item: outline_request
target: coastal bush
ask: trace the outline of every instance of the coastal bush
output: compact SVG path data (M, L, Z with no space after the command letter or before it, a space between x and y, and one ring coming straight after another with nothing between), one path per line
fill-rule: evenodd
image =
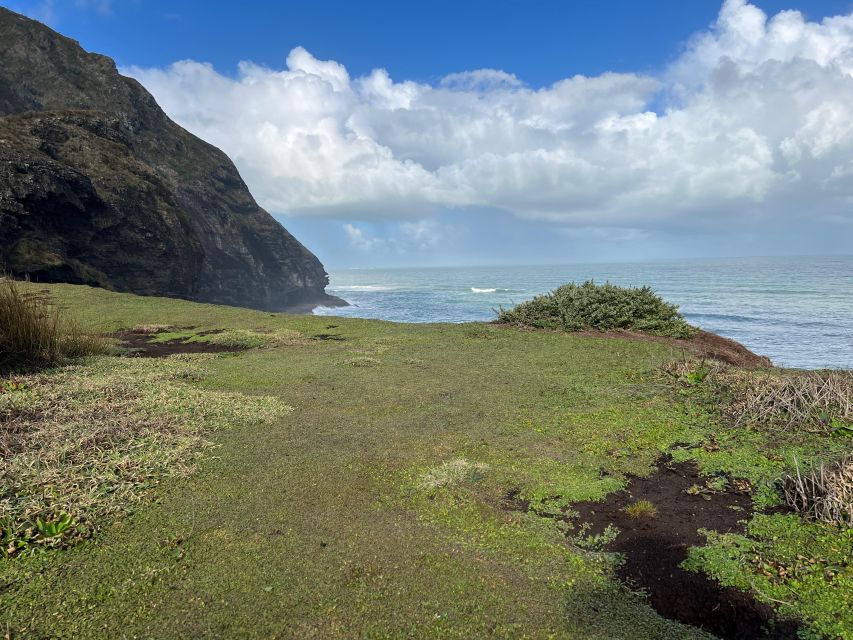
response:
M511 309L500 311L498 321L515 325L540 328L562 329L567 331L596 330L635 330L655 335L678 338L690 338L697 330L687 323L679 312L677 306L667 303L647 286L638 288L626 288L607 283L599 285L590 280L580 284L572 283L564 285L547 294L538 296Z
M11 278L0 276L0 371L31 369L56 365L66 360L84 356L102 354L108 351L109 345L103 338L84 332L65 318L60 308L52 304L45 296L27 291Z

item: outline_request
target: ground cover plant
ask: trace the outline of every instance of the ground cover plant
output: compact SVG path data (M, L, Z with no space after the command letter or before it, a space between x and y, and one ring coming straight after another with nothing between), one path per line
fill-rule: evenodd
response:
M748 478L754 489L754 503L760 511L747 524L746 535L708 533L708 546L691 550L688 567L706 572L722 583L751 591L760 600L775 607L781 614L807 621L806 637L853 638L853 544L850 452L852 448L850 403L853 386L849 372L743 371L711 363L685 361L668 366L668 371L680 380L686 397L709 411L709 420L718 427L714 437L700 449L677 452L678 458L698 458L707 471L724 471Z
M605 331L618 330L636 330L654 335L678 338L690 338L697 330L686 322L676 306L665 302L648 287L632 288L621 287L608 283L596 284L591 280L581 284L571 283L562 286L547 294L535 297L510 309L500 311L498 321L528 327L560 329L568 331L597 330Z
M86 387L126 364L142 367L96 388L116 391L117 407L167 405L161 394L216 394L231 412L258 401L261 416L231 421L206 415L204 439L216 447L188 448L204 455L179 456L197 469L163 481L159 470L137 487L145 507L102 514L92 538L65 549L43 548L0 561L0 619L13 637L425 637L708 638L705 632L659 616L644 597L616 579L620 559L603 548L619 533L610 528L594 535L568 517L573 505L600 500L626 487L631 476L649 476L663 455L698 462L706 491L743 486L757 506L782 503L774 484L796 459L803 465L839 456L849 440L838 432L731 426L709 402L714 374L680 375L659 372L682 351L664 342L607 339L561 332L526 332L495 325L406 325L367 320L284 315L119 294L80 286L50 285L49 290L85 329L114 334L148 324L152 340L186 330L197 336L235 331L302 336L295 341L227 354L157 358L100 357L36 376L43 394L53 387L56 403L70 397L90 408ZM797 605L782 611L803 618L806 632L851 638L846 616L849 540L795 514L755 514L742 538L759 560L733 571L732 538L720 535L691 560L699 570ZM833 571L833 581L810 581L809 595L790 598L791 581L772 588L752 577L766 561L802 564L796 557L814 534L822 546L814 558L820 569ZM43 536L53 538L73 528L79 517L65 505L42 520ZM639 522L664 526L667 504L654 498L657 515ZM270 417L263 408L270 402L293 409ZM786 527L764 525L758 516L789 519ZM177 413L180 422L197 414L191 403ZM170 444L146 450L157 459ZM5 383L32 385L18 376Z
M8 379L0 394L0 552L6 557L33 552L40 546L66 546L91 535L107 517L129 510L145 499L149 489L164 477L185 474L191 469L201 451L211 445L206 438L214 429L274 419L290 409L276 399L199 389L196 383L205 377L204 360L198 357L160 361L122 358L101 358L83 365L67 366L47 374L34 374Z

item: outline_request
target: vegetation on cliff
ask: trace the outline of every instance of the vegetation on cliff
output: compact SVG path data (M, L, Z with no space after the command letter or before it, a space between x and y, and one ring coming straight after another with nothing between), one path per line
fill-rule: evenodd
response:
M578 505L608 499L638 476L650 477L662 459L698 466L696 482L678 500L703 504L728 491L741 495L728 520L746 522L739 531L712 533L716 522L704 521L710 545L691 552L688 566L746 590L747 596L799 621L802 636L853 638L852 539L837 525L784 512L779 480L797 467L812 469L849 451L850 435L838 425L808 422L803 428L736 424L733 376L748 374L684 357L680 343L543 331L520 331L496 324L410 325L355 319L281 315L160 298L144 298L80 286L51 285L48 293L86 329L110 334L148 336L136 348L165 358L102 356L41 374L5 379L0 426L17 435L3 458L9 491L0 503L6 523L37 520L24 544L0 565L4 619L12 636L89 637L119 636L448 637L708 638L707 632L659 616L645 597L619 582L620 558L608 546L619 530L590 531ZM654 497L638 519L618 509L629 526L667 528L670 504Z

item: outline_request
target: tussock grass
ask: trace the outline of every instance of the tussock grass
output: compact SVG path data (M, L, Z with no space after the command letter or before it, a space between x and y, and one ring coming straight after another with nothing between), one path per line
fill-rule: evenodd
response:
M538 296L511 309L500 311L498 321L527 327L561 329L566 331L599 330L635 330L655 335L678 338L689 338L695 334L696 329L687 323L679 312L677 306L667 303L652 291L651 287L626 288L607 283L599 286L590 280L580 284L572 283L564 285L545 295Z
M0 276L0 371L29 370L52 366L74 358L107 353L110 349L109 343L102 337L84 332L66 318L59 307L52 304L45 295L27 291L13 279Z
M630 505L626 506L623 510L629 518L636 520L640 520L652 518L657 515L657 509L653 503L644 499L636 501Z
M802 472L797 464L794 471L782 476L782 490L786 503L798 513L807 518L853 528L853 454L833 463L823 463L810 471Z
M46 374L24 376L5 383L0 394L0 542L4 556L16 555L43 546L65 546L90 535L103 519L143 501L149 488L166 476L183 475L191 470L199 454L209 445L205 437L213 429L272 420L291 409L276 399L200 389L192 383L205 378L204 358L163 359L156 361L143 359L99 358L91 364L64 367ZM51 535L51 525L71 517L61 535Z

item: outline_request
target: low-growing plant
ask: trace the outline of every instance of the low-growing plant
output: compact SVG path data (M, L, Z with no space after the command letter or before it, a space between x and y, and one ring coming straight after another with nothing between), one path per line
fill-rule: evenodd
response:
M12 278L0 276L0 371L28 370L57 365L69 359L106 353L110 345L101 337L85 333L65 317L60 308L52 304L48 298L41 294L28 291Z
M841 460L831 463L822 463L808 471L801 471L799 465L795 463L795 469L782 477L781 484L785 502L798 513L807 518L853 528L853 454Z
M678 338L690 338L697 330L687 323L679 312L677 306L667 303L648 286L637 288L621 287L608 283L599 286L590 280L580 284L572 283L564 285L547 294L538 296L511 309L499 311L498 321L520 326L559 329L568 331L595 330L635 330L655 335Z
M161 359L100 357L84 364L60 367L49 372L22 376L14 381L14 390L0 395L0 556L14 556L44 547L65 547L95 532L102 521L145 499L148 490L163 477L187 474L202 451L210 444L205 437L214 429L270 421L292 410L278 399L205 389L195 384L208 373L200 365L210 358L201 355L191 359Z
M628 517L635 520L639 520L652 518L657 515L657 509L653 503L646 499L642 499L636 501L630 505L626 506L623 510Z

